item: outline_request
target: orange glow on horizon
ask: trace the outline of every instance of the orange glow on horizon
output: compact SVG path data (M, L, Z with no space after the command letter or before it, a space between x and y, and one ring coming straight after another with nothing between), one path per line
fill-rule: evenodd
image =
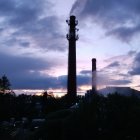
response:
M91 89L91 85L84 85L79 87L80 91L85 92L90 89Z

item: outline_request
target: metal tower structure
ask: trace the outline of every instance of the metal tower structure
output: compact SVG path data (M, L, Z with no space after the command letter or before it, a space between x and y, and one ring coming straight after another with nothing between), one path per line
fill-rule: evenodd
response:
M69 32L66 36L67 40L68 38L69 45L68 60L68 75L67 88L68 92L67 90L68 94L67 92L68 99L71 101L69 102L75 102L76 97L77 93L77 89L76 74L76 40L78 40L78 35L75 33L79 30L77 29L76 28L77 24L78 26L78 21L77 21L75 16L71 15L73 16L70 16L70 20L66 20L66 21L69 26Z

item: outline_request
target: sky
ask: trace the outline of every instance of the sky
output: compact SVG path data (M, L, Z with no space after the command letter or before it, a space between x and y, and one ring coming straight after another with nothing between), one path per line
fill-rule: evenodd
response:
M78 91L85 91L91 88L91 58L97 58L97 82L98 88L109 86L129 86L140 91L140 15L140 0L62 0L6 0L0 0L0 76L5 75L10 79L12 89L30 89L37 90L41 89L45 90L62 91L66 91L67 85L68 40L66 38L69 29L66 21L70 15L75 15L79 23L77 27L79 29L78 33L79 37L76 48L77 54L77 75Z

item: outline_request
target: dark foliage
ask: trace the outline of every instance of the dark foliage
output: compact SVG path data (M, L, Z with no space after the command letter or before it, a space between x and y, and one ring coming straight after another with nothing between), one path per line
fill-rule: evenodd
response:
M90 98L93 98L89 100L85 99L80 103L79 104L79 108L77 109L69 109L56 112L48 116L46 123L38 130L32 138L34 140L39 140L40 137L44 140L79 140L101 140L105 139L110 140L139 140L140 138L140 132L139 134L140 126L140 99L134 96L129 96L129 97L118 95L120 94L112 94L107 96L109 97L105 97L95 94Z
M34 96L22 94L18 96L12 93L0 93L0 121L7 121L11 118L15 118L17 120L21 119L22 117L26 117L30 119L34 118L38 118L46 116L46 114L62 109L65 109L64 104L60 98L57 99L53 97L45 95L41 96L37 96L33 95Z
M28 95L24 95L24 94L17 96L11 92L7 93L2 93L4 92L0 93L0 140L19 140L23 139L27 140L31 138L28 137L35 131L34 129L35 127L33 123L32 122L33 119L44 119L47 114L53 112L67 108L65 105L65 98L55 98L52 96L47 94L47 92L45 92L44 91L43 96L38 96L32 95L34 96ZM24 123L23 120L24 118L28 120ZM40 123L36 125L40 127Z
M0 79L0 92L5 93L6 91L9 92L10 91L10 87L11 85L9 79L8 80L7 76L3 75Z

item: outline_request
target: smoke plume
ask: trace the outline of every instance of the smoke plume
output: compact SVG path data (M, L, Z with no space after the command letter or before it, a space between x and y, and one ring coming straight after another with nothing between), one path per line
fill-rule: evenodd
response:
M80 15L80 12L81 14L84 9L85 3L86 5L87 0L82 0L82 2L79 0L77 0L73 5L70 12L70 15Z
M84 19L91 19L92 22L96 22L99 25L105 29L105 35L108 36L114 36L118 39L125 42L131 41L136 35L140 34L140 0L95 0L77 0L73 5L70 14L75 14L80 20L81 22L88 21Z

